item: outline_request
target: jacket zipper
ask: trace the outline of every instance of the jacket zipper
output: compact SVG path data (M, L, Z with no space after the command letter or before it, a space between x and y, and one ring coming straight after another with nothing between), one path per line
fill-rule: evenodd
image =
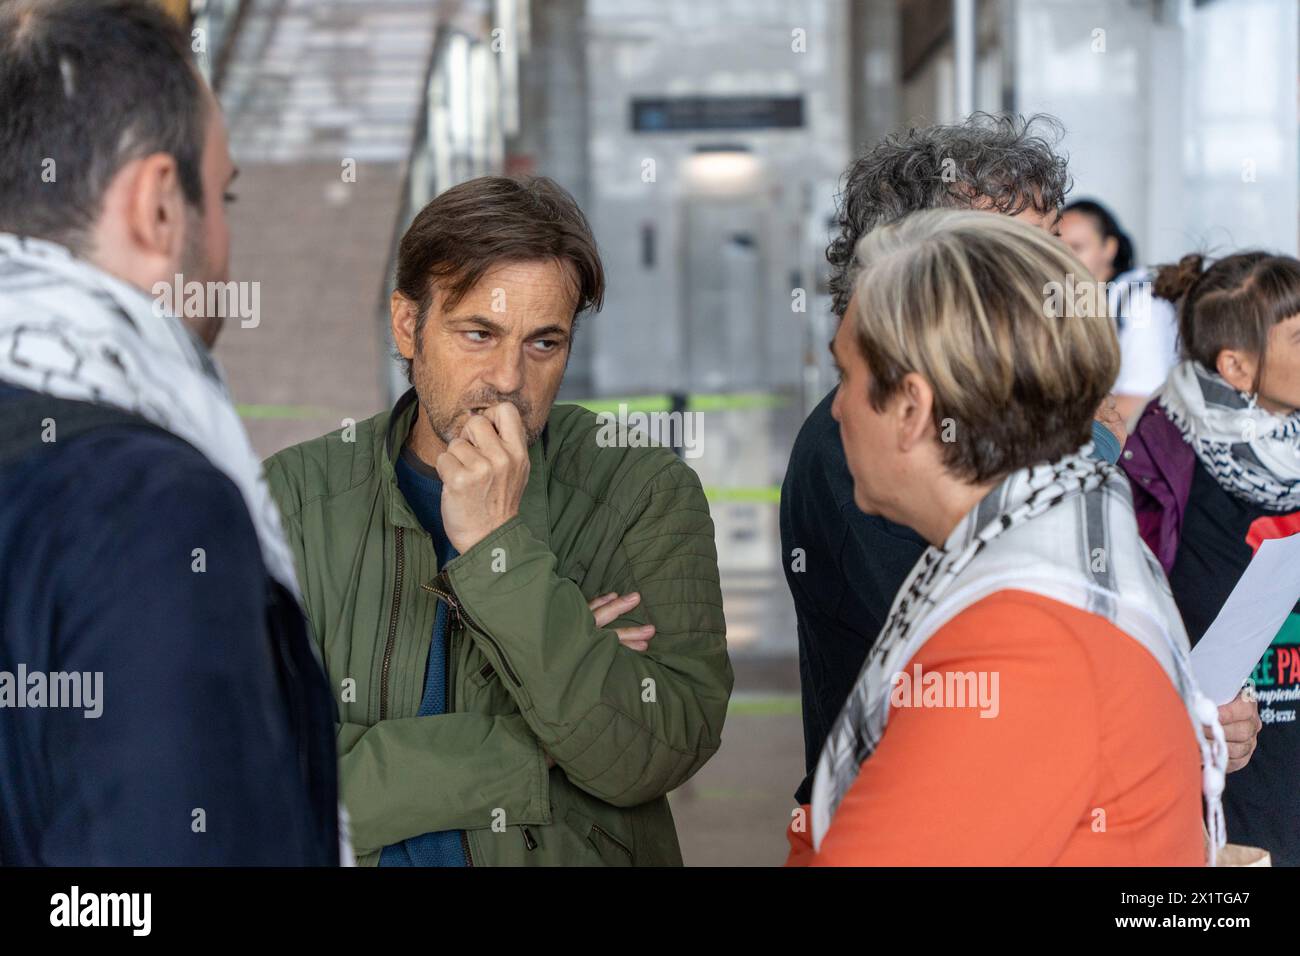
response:
M387 710L389 674L392 655L394 649L404 577L404 529L398 525L395 529L396 564L394 594L391 607L390 620L381 673L380 720L386 719ZM451 713L454 707L454 684L452 678L452 663L455 651L454 636L457 629L455 623L448 641L445 675L448 691L448 702L446 712ZM461 830L461 842L467 866L474 866L466 830ZM453 610L457 624L462 618L459 604L448 595L446 599ZM427 585L422 586L427 589L439 593Z
M452 676L451 663L455 653L454 638L465 626L470 626L484 636L497 653L504 669L518 687L523 685L511 667L500 645L470 618L452 591L445 574L440 573L435 579L435 584L444 585L440 587L422 583L421 588L435 595L446 603L451 610L453 621L452 633L453 639L449 642L447 670L446 674L448 690L448 713L454 708L454 683ZM461 830L461 840L467 866L474 866L467 831ZM525 847L530 851L536 848L537 842L527 827L523 827Z
M386 719L388 700L389 672L395 642L404 576L404 527L395 527L396 563L394 592L391 606L390 619L381 672L381 694L379 720Z
M625 846L623 842L615 837L607 830L597 823L593 821L591 825L593 831L601 834L609 841L625 853L631 858L633 853Z
M503 650L493 637L475 623L469 616L451 591L450 586L444 575L440 574L435 580L435 584L443 584L443 589L427 584L420 585L424 589L430 591L447 602L460 622L471 627L485 638L498 655L503 669L517 687L522 687L522 682L510 664Z
M447 651L445 660L444 675L445 685L447 689L447 700L445 713L453 713L455 706L455 672L456 638L459 633L459 618L453 612L451 626L448 630ZM466 830L460 830L462 848L466 865L470 867L474 866L473 858Z

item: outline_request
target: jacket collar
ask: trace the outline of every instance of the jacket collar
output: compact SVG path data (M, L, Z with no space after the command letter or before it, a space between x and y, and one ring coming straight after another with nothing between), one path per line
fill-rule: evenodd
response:
M1157 401L1152 401L1139 419L1139 423L1129 438L1121 458L1121 466L1128 476L1133 487L1134 510L1140 534L1168 575L1175 562L1181 531L1182 516L1185 512L1197 461L1194 451Z
M418 414L419 404L415 389L411 388L398 399L389 415L382 447L377 449L387 520L394 526L419 530L423 533L423 528L397 485L395 464ZM529 448L530 468L529 478L520 506L520 515L524 523L540 541L549 542L549 507L547 489L549 478L548 445L549 422L540 439Z
M1162 481L1172 488L1189 487L1196 462L1194 450L1157 401L1152 401L1140 417L1138 424L1125 447L1125 453L1122 458L1126 472L1147 484L1153 481Z

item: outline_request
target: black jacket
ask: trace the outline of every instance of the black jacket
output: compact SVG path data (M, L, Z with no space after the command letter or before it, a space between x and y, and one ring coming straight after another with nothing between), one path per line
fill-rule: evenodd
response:
M797 619L805 748L806 775L795 795L799 804L810 803L813 773L829 730L846 701L870 649L879 634L898 589L927 546L925 541L911 529L860 511L853 501L853 484L841 442L839 427L829 412L836 393L833 389L807 418L794 444L780 499L780 525L785 573L794 601Z
M13 865L332 865L338 862L337 787L332 696L311 650L304 619L292 599L265 571L254 527L237 487L192 446L143 420L105 407L57 400L0 383L0 731L0 862ZM17 707L3 696L6 673L12 693L20 669L29 674L25 701L34 702L32 673L86 674L103 676L95 707ZM42 441L45 420L53 420L55 442Z

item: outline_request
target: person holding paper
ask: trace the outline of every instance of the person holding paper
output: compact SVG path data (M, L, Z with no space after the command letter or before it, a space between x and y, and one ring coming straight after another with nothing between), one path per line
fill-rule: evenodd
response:
M1198 865L1208 858L1200 820L1203 795L1214 845L1223 837L1219 803L1227 757L1214 706L1198 691L1187 660L1188 642L1162 572L1136 533L1127 481L1113 466L1087 457L1090 421L1120 367L1118 341L1108 317L1080 318L1043 290L1093 279L1064 243L1022 222L981 212L943 210L917 213L868 234L858 245L852 299L831 347L842 378L833 404L859 509L914 528L929 545L909 574L825 743L814 775L811 805L793 811L790 865Z
M1141 534L1165 568L1192 643L1197 642L1213 622L1262 541L1300 533L1300 267L1300 260L1248 251L1223 258L1207 268L1201 255L1191 255L1159 271L1155 294L1179 303L1180 338L1183 357L1139 422L1120 460L1131 481ZM1300 865L1300 614L1293 611L1257 664L1247 693L1220 710L1231 758L1224 802L1229 839L1269 850L1275 865Z

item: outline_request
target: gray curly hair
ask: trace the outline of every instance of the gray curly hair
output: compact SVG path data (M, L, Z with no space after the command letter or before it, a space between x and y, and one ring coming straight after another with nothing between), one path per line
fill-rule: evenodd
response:
M840 234L829 244L826 255L831 267L829 284L835 316L843 317L853 290L854 254L859 240L870 231L917 211L938 208L984 208L1014 216L1031 207L1044 214L1061 206L1071 185L1065 158L1055 152L1065 129L1059 120L1045 113L1026 117L975 112L961 124L908 129L905 133L891 135L857 159L844 176L844 185L837 199Z

